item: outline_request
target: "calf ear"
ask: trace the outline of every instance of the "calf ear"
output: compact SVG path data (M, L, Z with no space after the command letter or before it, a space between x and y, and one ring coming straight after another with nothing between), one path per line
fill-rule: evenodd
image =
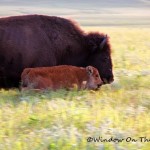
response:
M92 66L88 66L87 65L86 70L89 75L92 75L93 73L93 67Z
M106 35L100 44L100 46L99 46L101 50L102 50L104 46L106 43L107 39L107 35Z

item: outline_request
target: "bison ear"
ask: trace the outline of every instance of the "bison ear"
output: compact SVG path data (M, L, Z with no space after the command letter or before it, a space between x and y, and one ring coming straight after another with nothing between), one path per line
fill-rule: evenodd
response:
M86 70L89 75L92 75L93 73L93 67L92 66L88 66L87 65Z
M100 46L100 49L101 51L106 43L107 39L107 35L106 35L100 44L99 48Z

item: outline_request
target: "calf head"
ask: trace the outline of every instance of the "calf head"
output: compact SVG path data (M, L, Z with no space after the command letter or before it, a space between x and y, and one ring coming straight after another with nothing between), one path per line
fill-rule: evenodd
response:
M99 88L103 83L103 82L100 77L99 73L97 69L91 66L87 66L86 69L88 76L88 78L87 85L86 85L88 89L92 89L95 90Z

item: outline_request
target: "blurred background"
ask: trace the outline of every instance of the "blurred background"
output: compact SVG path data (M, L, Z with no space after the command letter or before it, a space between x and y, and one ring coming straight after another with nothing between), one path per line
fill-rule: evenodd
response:
M146 26L150 25L150 1L148 0L91 0L74 0L76 1L70 0L60 0L62 1L56 0L24 0L26 1L20 0L0 0L0 17L7 16L17 15L36 14L55 15L73 19L80 23L80 25L85 26L134 26L138 25L142 26Z

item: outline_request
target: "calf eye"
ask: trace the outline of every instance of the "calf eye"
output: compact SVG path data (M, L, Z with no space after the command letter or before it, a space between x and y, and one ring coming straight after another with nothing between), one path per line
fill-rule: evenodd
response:
M96 75L94 76L97 78L100 76Z

